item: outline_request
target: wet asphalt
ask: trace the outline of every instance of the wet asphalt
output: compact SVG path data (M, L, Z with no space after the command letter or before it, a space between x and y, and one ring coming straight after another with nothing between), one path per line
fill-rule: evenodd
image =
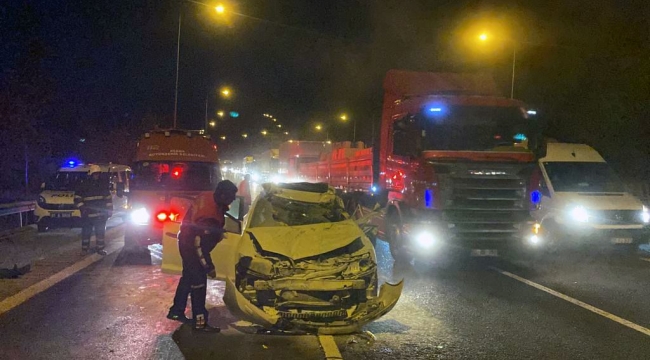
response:
M406 281L402 297L393 311L365 328L377 339L365 334L334 336L343 359L650 359L650 336L625 326L502 274L499 270L506 271L547 287L646 328L650 328L650 262L641 260L649 255L609 253L564 255L551 259L470 259L452 268L411 264L395 265L384 242L378 241L377 251L382 281ZM164 319L179 277L160 273L158 248L154 248L151 257L127 257L119 251L69 277L19 306L0 316L0 359L325 359L317 336L304 335L260 334L253 324L237 321L222 304L223 283L210 280L208 300L211 323L224 329L221 334L195 334L187 326Z

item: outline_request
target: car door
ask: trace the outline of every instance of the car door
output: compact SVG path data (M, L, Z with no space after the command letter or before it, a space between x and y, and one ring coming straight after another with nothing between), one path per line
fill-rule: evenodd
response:
M224 230L226 230L224 237L210 253L212 259L215 266L216 275L216 279L223 280L234 275L235 259L235 252L241 239L242 232L241 221L242 217L239 204L243 204L243 197L237 197L235 201L231 204L231 208L225 216L225 223ZM177 235L180 229L180 222L166 222L163 228L163 237L162 244L163 248L162 267L162 272L173 274L181 274L182 270L182 259L178 247Z

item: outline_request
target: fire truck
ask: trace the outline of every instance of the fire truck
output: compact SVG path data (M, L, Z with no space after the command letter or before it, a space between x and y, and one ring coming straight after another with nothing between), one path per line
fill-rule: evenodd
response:
M534 246L540 242L539 227L529 215L541 198L539 191L540 173L535 161L544 151L540 125L535 118L536 112L520 101L500 96L495 84L489 76L470 74L429 73L390 70L384 80L384 100L378 144L367 148L364 143L288 142L280 146L280 168L288 181L325 182L353 196L348 196L350 202L365 203L371 196L384 206L383 219L378 223L380 236L389 243L392 255L397 260L410 260L414 257L434 255L450 249L479 256L494 256L514 245Z
M153 130L144 134L138 142L133 168L133 178L131 182L129 219L125 234L125 248L132 251L145 250L148 244L161 243L163 235L163 226L170 221L180 221L194 198L204 192L213 192L217 184L221 179L221 175L216 145L201 131L175 130Z

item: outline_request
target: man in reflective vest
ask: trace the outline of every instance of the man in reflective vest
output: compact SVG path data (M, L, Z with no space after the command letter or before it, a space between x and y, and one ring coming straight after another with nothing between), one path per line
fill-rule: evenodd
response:
M96 252L101 255L107 255L104 249L105 245L105 236L106 222L112 216L113 206L108 180L100 178L101 172L101 168L97 165L91 165L89 171L89 176L81 184L79 188L75 193L75 202L81 213L82 230L81 234L82 240L82 252L87 253L90 249L90 239L94 231L96 238Z
M178 236L179 248L182 260L183 270L174 298L174 302L167 315L168 319L184 322L189 322L185 315L188 294L191 296L193 319L193 328L198 331L211 332L219 332L220 328L209 326L208 321L208 313L205 306L206 298L207 276L216 277L215 267L209 254L224 237L225 214L229 206L236 198L237 188L230 180L224 180L218 184L213 194L202 194L194 200L183 220Z

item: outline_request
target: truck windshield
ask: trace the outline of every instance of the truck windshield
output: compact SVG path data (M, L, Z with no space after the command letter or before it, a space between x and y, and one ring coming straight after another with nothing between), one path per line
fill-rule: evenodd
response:
M398 142L418 142L417 146L420 150L467 151L484 151L495 150L501 147L511 147L528 148L528 139L534 137L532 128L522 109L517 107L460 106L442 106L425 108L422 113L397 121L394 126L396 147L400 147ZM411 130L400 134L401 128L408 129L410 126Z
M132 188L138 190L168 190L199 191L214 190L221 177L218 164L213 163L191 162L154 161L136 163L134 170L134 175Z
M552 186L555 191L560 192L625 192L625 187L618 177L607 163L595 162L545 162L543 164Z

